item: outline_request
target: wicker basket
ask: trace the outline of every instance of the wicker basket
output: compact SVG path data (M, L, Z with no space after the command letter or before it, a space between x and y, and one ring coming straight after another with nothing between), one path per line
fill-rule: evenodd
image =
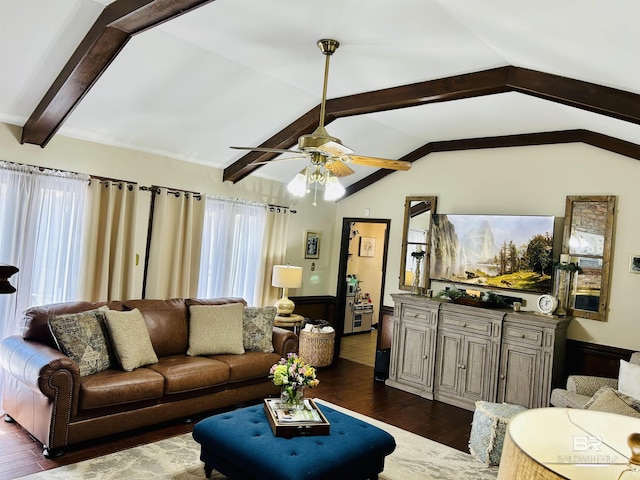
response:
M327 333L315 332L309 332L302 330L299 337L299 356L307 363L315 367L321 367L330 365L333 359L334 349L335 331Z

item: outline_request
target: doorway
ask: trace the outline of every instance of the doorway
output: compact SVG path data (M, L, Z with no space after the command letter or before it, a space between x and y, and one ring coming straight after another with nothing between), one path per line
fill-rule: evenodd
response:
M339 357L359 363L374 366L378 341L377 328L380 324L386 266L390 220L386 219L356 218L343 218L337 296L336 324L339 336Z

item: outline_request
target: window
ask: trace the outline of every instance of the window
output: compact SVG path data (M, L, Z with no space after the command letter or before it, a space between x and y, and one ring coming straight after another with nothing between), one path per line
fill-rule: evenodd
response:
M250 304L261 305L259 285L263 282L261 277L262 251L266 221L266 206L259 204L251 204L231 200L207 197L203 233L198 295L201 299L228 296L243 297Z

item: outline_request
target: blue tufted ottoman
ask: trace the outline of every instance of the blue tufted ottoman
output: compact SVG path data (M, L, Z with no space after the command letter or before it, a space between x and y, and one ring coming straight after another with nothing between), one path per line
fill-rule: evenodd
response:
M393 452L396 446L394 438L386 432L372 425L337 411L325 405L319 406L331 425L329 435L288 438L274 436L261 404L213 416L198 422L193 428L193 437L201 446L201 460L205 463L205 475L209 478L213 469L233 480L293 480L324 479L337 480L377 479L384 466L385 456Z

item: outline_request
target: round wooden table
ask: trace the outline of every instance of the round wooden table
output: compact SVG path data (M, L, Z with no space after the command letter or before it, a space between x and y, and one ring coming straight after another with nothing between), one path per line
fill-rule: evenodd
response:
M559 408L540 408L526 411L517 415L509 422L498 473L498 480L552 479L589 480L617 480L623 471L627 469L631 451L627 441L630 434L640 432L640 419L632 417L588 410Z
M293 313L287 316L281 315L276 315L274 321L274 325L278 327L284 328L291 329L298 335L299 335L301 325L305 317Z

